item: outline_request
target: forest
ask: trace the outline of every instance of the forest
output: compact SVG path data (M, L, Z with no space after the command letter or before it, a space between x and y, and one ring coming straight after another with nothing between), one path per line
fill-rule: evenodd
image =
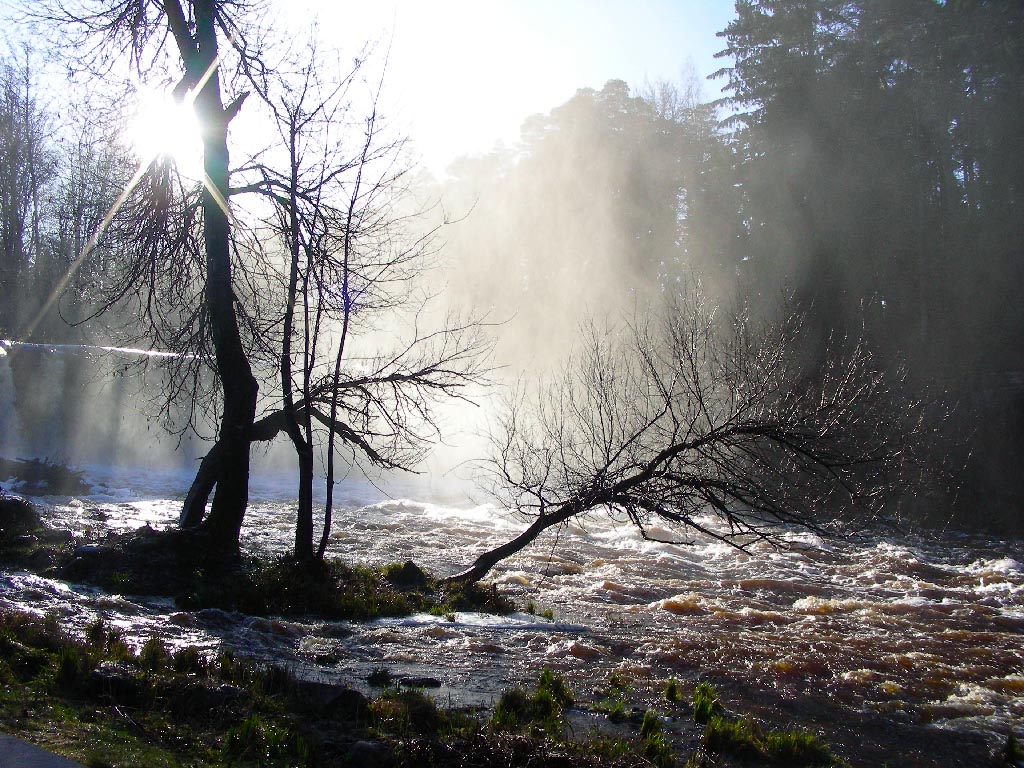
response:
M648 547L685 547L709 541L746 555L791 549L796 536L824 556L871 530L952 532L1002 543L1024 534L1024 370L1015 357L1024 344L1024 257L1024 5L983 0L736 0L734 17L720 33L719 71L639 84L613 79L523 121L518 142L454 160L443 173L415 167L415 136L401 136L382 104L388 78L374 67L375 48L337 55L317 40L278 41L248 0L42 0L17 16L29 35L0 61L0 395L0 459L115 461L124 398L168 436L190 476L163 531L146 527L95 545L74 541L47 563L67 577L186 598L184 607L301 614L321 611L311 583L339 577L333 550L365 522L350 508L353 480L386 489L391 478L422 475L465 422L477 430L459 470L515 524L455 551L436 545L431 576L416 567L381 572L382 583L435 589L439 598L401 598L402 607L451 616L498 600L477 582L504 577L543 542L555 562L560 540L592 525L625 525ZM288 470L287 545L278 564L250 581L268 596L255 602L230 581L262 518L254 457L270 450ZM130 114L156 89L193 114L198 128L195 168L174 151L133 141ZM678 594L658 597L670 614L703 614ZM100 378L123 400L75 397ZM772 764L786 764L758 731L756 753ZM60 353L60 382L48 381L44 361ZM652 741L647 731L646 760L672 764ZM536 696L560 697L548 669ZM60 40L59 52L41 50L42 34Z

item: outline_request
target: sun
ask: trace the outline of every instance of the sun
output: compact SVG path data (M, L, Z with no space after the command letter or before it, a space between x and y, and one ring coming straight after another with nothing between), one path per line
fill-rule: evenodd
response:
M144 91L139 95L137 111L130 121L127 133L129 141L142 162L147 165L156 159L171 160L181 175L191 179L201 179L203 174L202 147L199 123L190 99L178 100L168 92Z

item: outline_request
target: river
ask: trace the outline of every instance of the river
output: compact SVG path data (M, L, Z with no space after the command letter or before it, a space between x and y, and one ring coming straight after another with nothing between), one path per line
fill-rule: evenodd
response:
M867 532L837 542L794 531L783 549L761 544L744 553L698 535L689 547L647 542L631 527L595 517L550 533L491 575L496 584L519 603L553 611L553 620L525 613L502 617L459 613L454 620L426 615L361 623L262 619L215 610L180 611L168 600L108 594L22 572L0 572L0 606L56 612L67 626L79 630L98 615L122 628L136 646L155 635L171 646L223 647L285 665L301 676L362 686L368 673L383 666L396 675L437 678L442 701L490 705L507 685L532 680L545 665L562 672L584 697L603 688L612 672L628 682L631 702L656 707L665 680L714 680L729 708L753 713L779 725L799 724L820 731L855 765L971 765L1024 723L1024 543L956 533ZM348 481L339 487L338 513L327 554L374 565L409 559L438 574L453 573L480 552L511 537L524 523L489 505L472 502L455 484ZM81 498L41 497L35 499L49 525L67 529L83 541L103 531L174 525L189 477L179 471L87 467L94 492ZM256 476L242 543L247 551L270 555L286 551L292 537L291 485L270 471Z

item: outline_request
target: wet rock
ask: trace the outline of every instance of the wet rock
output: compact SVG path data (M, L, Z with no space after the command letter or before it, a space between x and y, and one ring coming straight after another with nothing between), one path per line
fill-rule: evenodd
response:
M394 753L389 746L380 742L362 741L356 741L350 748L346 756L347 763L351 765L357 765L361 768L390 768L396 764Z
M409 560L404 563L400 568L390 570L387 574L387 579L394 585L401 588L418 588L426 586L428 582L427 576L416 564Z
M369 702L362 693L346 686L310 681L296 681L292 696L298 705L325 718L361 721L369 718Z
M58 553L51 548L41 548L27 555L24 561L25 566L30 570L37 572L43 572L55 567L58 561Z
M74 550L74 557L83 559L107 556L113 556L117 554L117 550L112 547L100 544L90 543L77 546Z
M41 526L40 516L33 506L27 501L19 497L7 496L0 496L0 544L12 544L19 538L37 531Z
M88 679L88 685L91 693L96 696L102 697L114 703L129 706L139 706L147 700L149 689L148 682L140 676L133 668L122 662L104 661L99 664L97 668L90 673Z

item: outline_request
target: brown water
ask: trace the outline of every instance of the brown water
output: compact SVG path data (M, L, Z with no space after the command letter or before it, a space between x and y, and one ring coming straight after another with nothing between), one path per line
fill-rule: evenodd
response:
M212 610L181 612L168 601L111 595L18 572L0 573L0 604L56 612L72 627L82 627L99 614L124 629L136 645L155 635L172 645L194 644L212 650L222 646L287 665L303 676L360 683L371 670L384 666L395 674L440 679L440 697L461 703L492 703L505 686L533 679L545 665L565 673L579 694L600 696L612 672L629 681L631 703L655 705L665 679L713 679L731 709L752 712L777 725L797 724L818 729L857 765L903 760L902 765L976 765L1014 729L1020 737L1024 719L1024 544L950 533L930 537L889 532L827 542L808 534L793 533L782 551L761 544L746 554L699 537L689 548L643 541L631 527L595 518L550 534L491 575L500 588L521 603L554 610L554 621L523 614L501 617L457 613L455 621L424 615L361 624L269 620ZM490 506L474 506L450 487L400 488L405 499L389 499L367 482L345 485L329 554L372 564L411 559L440 574L455 572L481 551L509 538L524 525ZM105 485L90 497L40 499L50 523L84 538L97 531L174 524L187 477L148 472L144 488L106 472ZM242 542L249 551L285 552L292 536L288 487L271 479L257 482Z

